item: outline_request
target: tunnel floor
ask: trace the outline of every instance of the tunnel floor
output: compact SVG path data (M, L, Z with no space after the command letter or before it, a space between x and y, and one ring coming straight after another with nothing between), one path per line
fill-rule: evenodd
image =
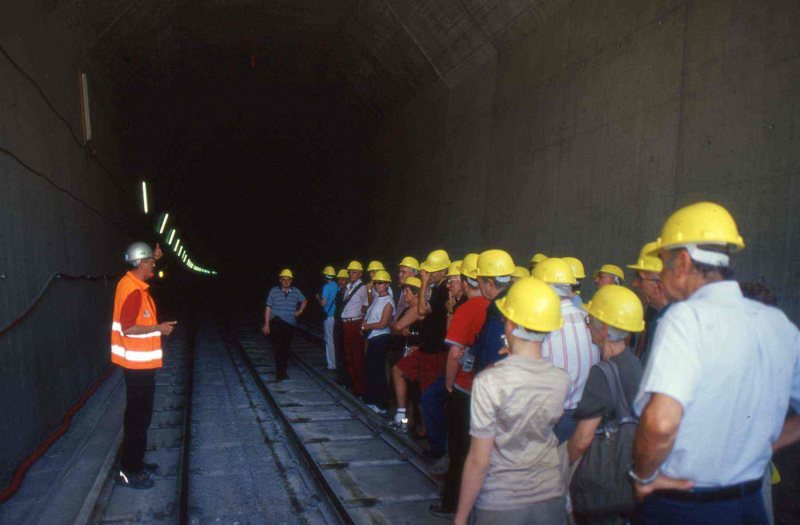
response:
M389 429L387 417L374 414L337 384L326 365L323 347L314 328L306 327L294 337L288 380L276 384L274 362L269 342L259 333L256 320L240 314L224 324L205 315L192 335L186 327L176 331L166 345L164 367L157 372L155 401L145 460L160 464L153 489L137 490L117 485L114 480L125 402L124 378L116 369L74 418L69 430L28 473L19 492L0 509L0 523L310 523L445 523L428 513L428 506L437 500L441 480L431 475L420 443Z

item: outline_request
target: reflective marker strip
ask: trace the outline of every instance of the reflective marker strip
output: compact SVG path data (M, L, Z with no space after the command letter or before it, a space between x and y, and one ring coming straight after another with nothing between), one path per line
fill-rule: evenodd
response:
M149 351L127 351L122 347L116 345L112 345L111 348L112 353L124 358L129 361L138 362L144 362L162 359L163 353L161 349Z

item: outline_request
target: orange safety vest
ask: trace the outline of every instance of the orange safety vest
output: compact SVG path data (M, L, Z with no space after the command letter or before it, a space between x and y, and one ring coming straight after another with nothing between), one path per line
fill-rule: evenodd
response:
M141 302L135 324L141 326L154 326L158 324L156 308L153 300L148 291L149 285L128 272L118 283L115 296L111 336L111 359L113 363L129 369L154 369L162 367L161 331L155 330L146 334L124 335L120 321L123 304L130 294L138 289L141 293Z

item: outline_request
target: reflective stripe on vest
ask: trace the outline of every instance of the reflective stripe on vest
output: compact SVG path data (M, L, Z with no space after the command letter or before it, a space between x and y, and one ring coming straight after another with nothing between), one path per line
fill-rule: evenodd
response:
M114 311L111 330L111 361L125 368L134 369L149 369L160 368L162 364L161 333L157 330L142 334L124 334L120 320L123 304L130 294L138 290L141 294L141 302L135 325L140 326L154 326L158 325L155 305L148 291L148 285L134 276L129 271L120 281L117 287L114 305Z

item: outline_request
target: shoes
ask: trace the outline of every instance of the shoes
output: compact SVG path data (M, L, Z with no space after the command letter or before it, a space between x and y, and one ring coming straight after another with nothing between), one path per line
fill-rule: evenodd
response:
M449 467L449 456L444 455L431 466L428 470L431 475L437 477L446 475Z
M154 481L150 478L148 473L143 470L137 473L126 473L120 469L115 477L115 482L119 485L134 489L147 489L151 488L155 485Z
M455 515L455 510L451 510L446 508L440 503L431 504L429 508L430 513L435 516L447 519L453 519Z
M151 463L143 462L142 465L144 471L150 474L155 474L159 473L160 468L158 464L156 463Z
M372 411L378 414L383 415L387 413L387 410L381 408L376 405L372 404L367 404L366 406Z
M398 421L396 418L389 423L390 428L402 433L408 433L408 418L404 417Z

